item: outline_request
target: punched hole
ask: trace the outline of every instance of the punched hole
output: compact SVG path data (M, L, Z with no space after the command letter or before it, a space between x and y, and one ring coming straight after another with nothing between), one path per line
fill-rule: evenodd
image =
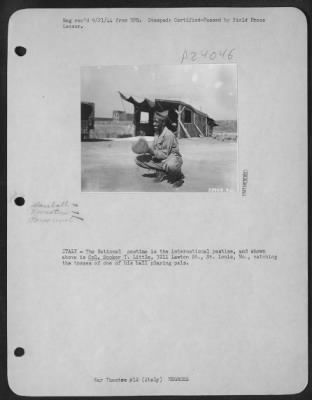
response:
M25 354L25 350L23 348L19 347L17 347L14 351L14 355L17 357L21 357Z
M26 53L26 48L22 46L19 46L15 47L15 53L19 56L24 56Z
M25 203L25 199L22 197L16 197L14 201L17 206L23 206Z

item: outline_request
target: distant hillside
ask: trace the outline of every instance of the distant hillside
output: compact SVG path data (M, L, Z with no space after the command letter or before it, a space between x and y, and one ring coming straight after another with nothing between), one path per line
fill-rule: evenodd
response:
M214 128L213 132L217 134L220 133L237 133L237 120L218 120L215 122L219 125L215 127Z

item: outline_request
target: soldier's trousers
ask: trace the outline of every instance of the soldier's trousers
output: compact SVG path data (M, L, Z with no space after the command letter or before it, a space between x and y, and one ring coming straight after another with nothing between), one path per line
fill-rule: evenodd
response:
M143 168L148 169L165 172L168 176L169 179L173 180L177 180L181 178L182 174L181 168L183 163L182 157L174 154L169 155L168 159L163 160L159 160L155 159L152 155L148 154L145 154L136 156L136 164Z

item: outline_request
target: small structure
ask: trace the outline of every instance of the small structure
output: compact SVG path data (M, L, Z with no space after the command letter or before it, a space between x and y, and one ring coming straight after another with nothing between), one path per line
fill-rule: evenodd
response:
M90 137L90 130L94 129L94 123L95 107L95 103L89 102L81 102L81 139L84 140Z
M155 101L152 101L146 98L141 102L136 101L133 97L128 97L128 98L119 92L121 98L129 102L134 105L134 113L135 135L148 136L153 136L153 116L155 111L159 111L168 110L168 115L169 119L168 124L168 128L174 132L177 132L177 136L180 138L203 137L212 136L214 126L217 126L216 122L205 113L198 110L189 104L176 100L155 99Z
M125 111L118 110L114 110L112 115L112 119L115 121L133 121L133 114L126 113Z
M213 132L213 128L219 125L215 122L215 120L209 117L207 118L208 132L208 136L212 136Z

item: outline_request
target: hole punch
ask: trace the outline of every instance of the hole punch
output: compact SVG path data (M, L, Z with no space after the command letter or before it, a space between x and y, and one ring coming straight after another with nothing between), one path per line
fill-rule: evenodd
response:
M23 206L25 203L25 199L22 197L16 197L14 201L17 206Z
M25 354L25 350L21 347L17 347L14 351L14 355L17 357L21 357Z
M15 53L19 56L21 57L25 55L27 50L26 49L26 48L22 46L19 46L15 47Z

